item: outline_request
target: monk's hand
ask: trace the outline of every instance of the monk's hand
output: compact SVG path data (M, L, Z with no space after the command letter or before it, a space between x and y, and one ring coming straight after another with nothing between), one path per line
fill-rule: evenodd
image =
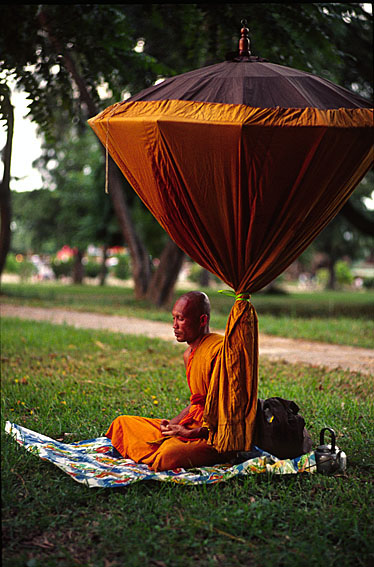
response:
M199 432L201 428L194 428L190 429L182 425L176 424L170 422L164 430L161 429L162 434L166 436L175 437L183 437L189 439L195 439L200 437Z
M166 432L168 431L169 422L170 424L169 420L165 419L163 419L160 424L160 429L162 434L164 435L168 435L170 433Z

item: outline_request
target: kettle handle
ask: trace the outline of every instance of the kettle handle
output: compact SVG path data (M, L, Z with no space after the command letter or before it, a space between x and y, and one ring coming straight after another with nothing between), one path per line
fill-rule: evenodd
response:
M328 427L326 427L322 429L320 433L320 445L324 445L325 443L324 439L324 435L326 431L329 431L331 435L331 452L334 453L335 453L335 441L336 437L335 436L335 432L332 428Z

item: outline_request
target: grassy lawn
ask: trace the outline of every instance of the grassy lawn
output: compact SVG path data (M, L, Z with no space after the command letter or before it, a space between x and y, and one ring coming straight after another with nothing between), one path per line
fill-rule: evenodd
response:
M253 294L252 299L258 314L260 331L264 333L288 337L370 348L374 348L374 292L348 292L329 292L295 293L283 295ZM77 286L54 283L40 284L2 284L1 302L14 304L47 307L60 307L77 310L138 317L170 322L170 309L159 309L145 301L134 301L132 289L116 287L94 287L89 285ZM212 304L212 327L216 329L224 329L233 299L214 290L206 289Z
M352 373L262 361L260 368L260 397L277 395L298 401L316 444L322 427L329 424L337 431L338 444L348 455L348 467L345 476L327 477L318 474L276 477L260 475L210 486L186 487L166 483L144 482L121 489L89 489L75 482L56 467L29 454L4 434L4 423L7 419L55 438L65 437L67 442L101 436L116 415L130 413L151 416L172 416L188 403L188 393L181 356L184 347L160 341L99 331L78 330L68 327L2 318L2 467L3 567L144 567L248 567L328 566L350 567L354 565L369 567L374 561L373 493L374 415L373 377Z

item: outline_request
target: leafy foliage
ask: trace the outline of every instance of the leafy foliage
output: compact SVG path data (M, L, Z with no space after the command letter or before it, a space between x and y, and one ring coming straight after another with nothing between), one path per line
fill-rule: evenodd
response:
M241 18L248 18L253 52L267 58L273 62L292 66L322 75L348 87L354 86L369 97L372 92L372 23L370 15L358 3L318 3L290 4L265 3L241 4L200 4L71 4L67 10L65 5L6 5L2 7L3 32L0 41L1 62L6 78L13 76L17 86L30 94L30 114L45 132L51 132L56 112L67 112L71 121L83 122L89 113L87 102L79 99L76 86L68 70L68 59L72 58L91 96L99 108L121 99L124 92L133 93L151 84L159 77L180 73L206 64L223 60L227 51L236 50ZM99 88L107 84L105 100L99 97ZM145 43L142 53L135 49L140 39Z
M48 146L39 161L45 188L31 192L14 194L14 221L16 227L14 231L13 248L18 250L23 247L46 253L54 253L65 244L84 249L92 242L103 245L113 245L122 242L110 199L104 192L104 172L103 157L92 132L85 130L79 137L67 128L53 146Z
M117 263L115 266L113 271L115 276L119 279L124 280L128 279L130 276L130 267L129 263L128 256L123 254L123 255L116 255Z
M87 102L80 100L73 80L66 65L66 59L72 57L85 83L88 91L96 104L100 106L100 99L97 88L105 81L116 99L120 98L127 77L135 79L143 65L144 57L133 50L136 42L121 6L113 5L86 5L72 4L67 10L65 5L8 5L3 6L2 14L5 24L1 42L1 51L3 55L3 67L9 76L15 77L18 88L24 89L30 96L30 113L45 133L52 134L56 112L68 112L69 118L76 123L82 123L88 116ZM16 35L18 42L13 42ZM149 57L146 66L151 62Z
M237 51L240 23L243 18L248 20L253 54L268 58L271 62L287 65L318 74L349 88L354 82L363 95L370 96L372 92L372 21L370 15L357 3L285 3L217 4L202 3L169 5L147 4L129 5L130 18L136 34L145 39L144 52L151 55L179 73L204 65L222 61L228 51Z

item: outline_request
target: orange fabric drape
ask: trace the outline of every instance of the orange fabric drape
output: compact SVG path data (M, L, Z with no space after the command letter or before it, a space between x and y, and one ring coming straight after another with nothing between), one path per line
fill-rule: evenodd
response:
M218 276L237 293L257 291L272 281L294 261L338 212L372 164L373 156L373 111L364 108L327 110L312 109L254 108L243 105L167 100L120 103L110 107L93 119L89 123L137 193L161 225L182 250L202 266ZM253 418L253 392L257 377L257 321L253 306L247 301L236 301L229 317L219 370L215 376L207 398L205 417L212 430L211 440L220 451L249 448Z

